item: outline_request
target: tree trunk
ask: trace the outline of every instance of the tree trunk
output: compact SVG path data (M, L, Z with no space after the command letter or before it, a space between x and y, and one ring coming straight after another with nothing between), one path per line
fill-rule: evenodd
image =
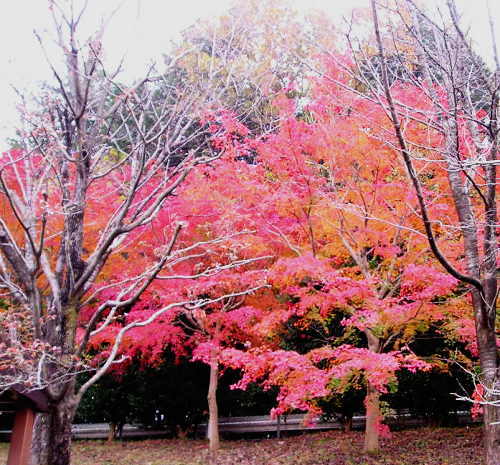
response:
M39 415L36 421L33 441L32 446L32 454L31 465L70 465L72 432L71 431L72 423L76 409L71 395L67 395L61 399L59 403L53 405L47 414Z
M484 407L484 440L486 451L486 465L496 465L500 464L500 424L492 424L500 421L500 416L499 407L495 405L488 405Z
M476 328L477 338L480 355L481 369L482 375L480 380L486 389L486 399L489 403L483 406L484 419L484 443L486 455L486 465L496 465L500 464L500 408L498 407L500 387L500 381L498 375L498 368L496 338L486 323L479 315L484 315L485 312L483 308L481 314L476 309ZM480 300L477 295L473 295L473 302L475 309L480 306L485 305Z
M342 431L347 433L352 431L353 419L352 415L345 415L341 417Z
M38 413L35 419L31 451L31 460L30 465L43 465L48 463L49 441L49 429L48 425L50 421L50 416L45 413Z
M381 415L380 412L380 403L379 401L380 393L370 382L367 378L367 392L365 400L366 414L365 439L364 446L364 452L373 453L379 451L379 427ZM380 339L367 329L365 332L367 339L369 350L375 353L380 353L381 348Z
M218 364L217 355L213 349L210 355L210 376L208 393L207 397L209 410L208 434L209 444L209 451L211 456L215 456L216 452L219 448L220 444L219 438L218 417L218 410L216 393L218 384Z
M116 423L112 422L110 422L109 427L109 429L107 441L109 442L113 442L116 438L117 436L118 426Z
M73 417L73 409L68 407L65 403L61 403L55 410L51 416L52 416L49 438L49 443L50 451L48 455L50 457L48 465L70 465L71 449L71 440L72 438L71 429Z
M496 465L500 464L500 424L492 424L496 422L500 422L500 408L496 405L486 405L484 408L484 441L486 452L486 465Z
M366 424L365 431L364 452L373 453L379 451L379 434L380 412L379 400L380 394L377 389L375 389L368 381L367 386L367 393L365 401L366 407Z

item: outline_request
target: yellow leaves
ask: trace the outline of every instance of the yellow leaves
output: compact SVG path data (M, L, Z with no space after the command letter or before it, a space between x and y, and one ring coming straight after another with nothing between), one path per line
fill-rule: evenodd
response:
M331 241L327 243L321 247L318 251L318 256L326 258L331 258L335 257L344 260L349 260L349 254L343 246L338 242Z
M309 308L302 321L302 324L306 327L313 323L318 323L322 326L324 330L327 330L327 323L326 323L324 315L320 315L320 310L317 306L313 306Z
M126 153L119 151L115 148L111 148L103 159L111 162L114 163L121 161L126 157Z
M208 74L212 69L217 69L219 64L218 59L215 55L211 55L203 51L196 51L186 54L183 58L178 61L178 65L186 72L185 80L195 83L200 81L200 76Z
M199 73L208 73L213 66L217 64L216 63L217 58L206 53L202 52L197 57L196 67L196 71Z
M411 320L404 326L404 330L402 334L402 341L412 341L417 334L423 333L429 329L429 321L425 319L420 319L416 318Z

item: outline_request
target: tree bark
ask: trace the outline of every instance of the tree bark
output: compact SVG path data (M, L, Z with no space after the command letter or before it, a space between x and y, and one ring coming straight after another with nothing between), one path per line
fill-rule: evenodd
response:
M109 430L107 440L108 442L112 442L116 439L117 435L118 427L117 423L111 422L109 424Z
M342 426L342 430L347 433L352 431L353 419L352 415L344 415L341 420Z
M46 413L38 413L35 419L31 451L31 460L30 465L43 465L48 463L49 439L49 428L48 424L50 421L50 416Z
M70 465L71 457L72 423L76 409L71 394L67 394L58 403L54 403L47 414L39 415L36 421L33 441L32 446L32 454L31 465Z
M483 415L484 442L486 457L486 465L496 465L500 464L500 408L498 407L500 387L500 382L498 374L498 359L495 333L490 328L493 323L485 321L484 316L486 314L485 303L482 298L477 292L473 292L473 304L476 316L476 329L477 339L480 357L480 363L482 375L480 380L486 389L486 400L489 402L483 406Z
M49 434L49 444L50 448L49 455L49 465L70 465L71 449L71 440L72 438L71 429L73 417L73 408L67 406L65 402L61 402L52 414L52 419Z
M213 349L210 355L210 376L208 393L207 397L209 410L208 435L209 443L209 452L211 457L215 457L216 453L220 446L218 422L218 410L216 393L218 384L218 364L217 355Z
M486 452L486 465L495 465L500 463L500 424L493 424L500 422L500 409L495 405L486 405L484 408L484 441ZM500 383L497 383L499 388L500 387Z
M379 400L380 394L368 381L367 386L367 393L365 401L366 407L366 425L365 430L364 451L370 453L376 453L379 449L379 434L380 412Z
M365 436L364 447L364 451L370 453L376 453L379 449L379 427L381 414L380 413L380 403L379 401L380 393L367 378L367 392L365 400L366 414ZM368 345L369 350L375 353L380 353L381 346L380 339L369 330L366 330L365 333L367 337Z

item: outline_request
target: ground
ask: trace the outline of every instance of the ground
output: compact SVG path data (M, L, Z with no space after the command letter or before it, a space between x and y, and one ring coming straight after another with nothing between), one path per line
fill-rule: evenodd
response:
M383 440L381 454L366 457L362 452L363 436L361 432L343 433L334 431L323 433L309 434L281 439L227 441L223 441L218 460L219 465L465 465L482 465L481 429L477 427L472 428L425 428L392 433L392 438ZM183 440L149 440L108 443L101 441L78 441L74 442L72 465L205 465L207 455L207 445L205 441ZM7 444L0 444L0 463L5 463L7 451Z

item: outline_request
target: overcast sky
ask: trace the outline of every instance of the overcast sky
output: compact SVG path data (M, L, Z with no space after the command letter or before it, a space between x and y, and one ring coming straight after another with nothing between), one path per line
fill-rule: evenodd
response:
M168 49L170 41L178 36L179 32L201 17L209 17L219 15L231 4L231 0L89 0L90 6L84 28L89 31L94 30L101 16L121 4L107 30L104 45L108 59L117 63L124 55L127 69L131 76L138 75L152 59L156 59ZM39 46L33 34L34 29L43 33L51 26L47 0L13 0L4 2L0 19L0 97L2 104L0 115L0 150L5 148L5 137L12 134L16 121L16 99L12 84L19 88L34 88L37 81L49 79L50 75ZM491 41L487 19L487 0L457 0L458 5L464 13L463 20L471 29L471 34L481 54L490 62ZM368 6L368 0L290 0L302 12L310 8L322 9L335 19L339 19L353 7ZM500 1L490 0L490 5L499 30L500 24ZM426 3L433 4L435 0L427 0Z

